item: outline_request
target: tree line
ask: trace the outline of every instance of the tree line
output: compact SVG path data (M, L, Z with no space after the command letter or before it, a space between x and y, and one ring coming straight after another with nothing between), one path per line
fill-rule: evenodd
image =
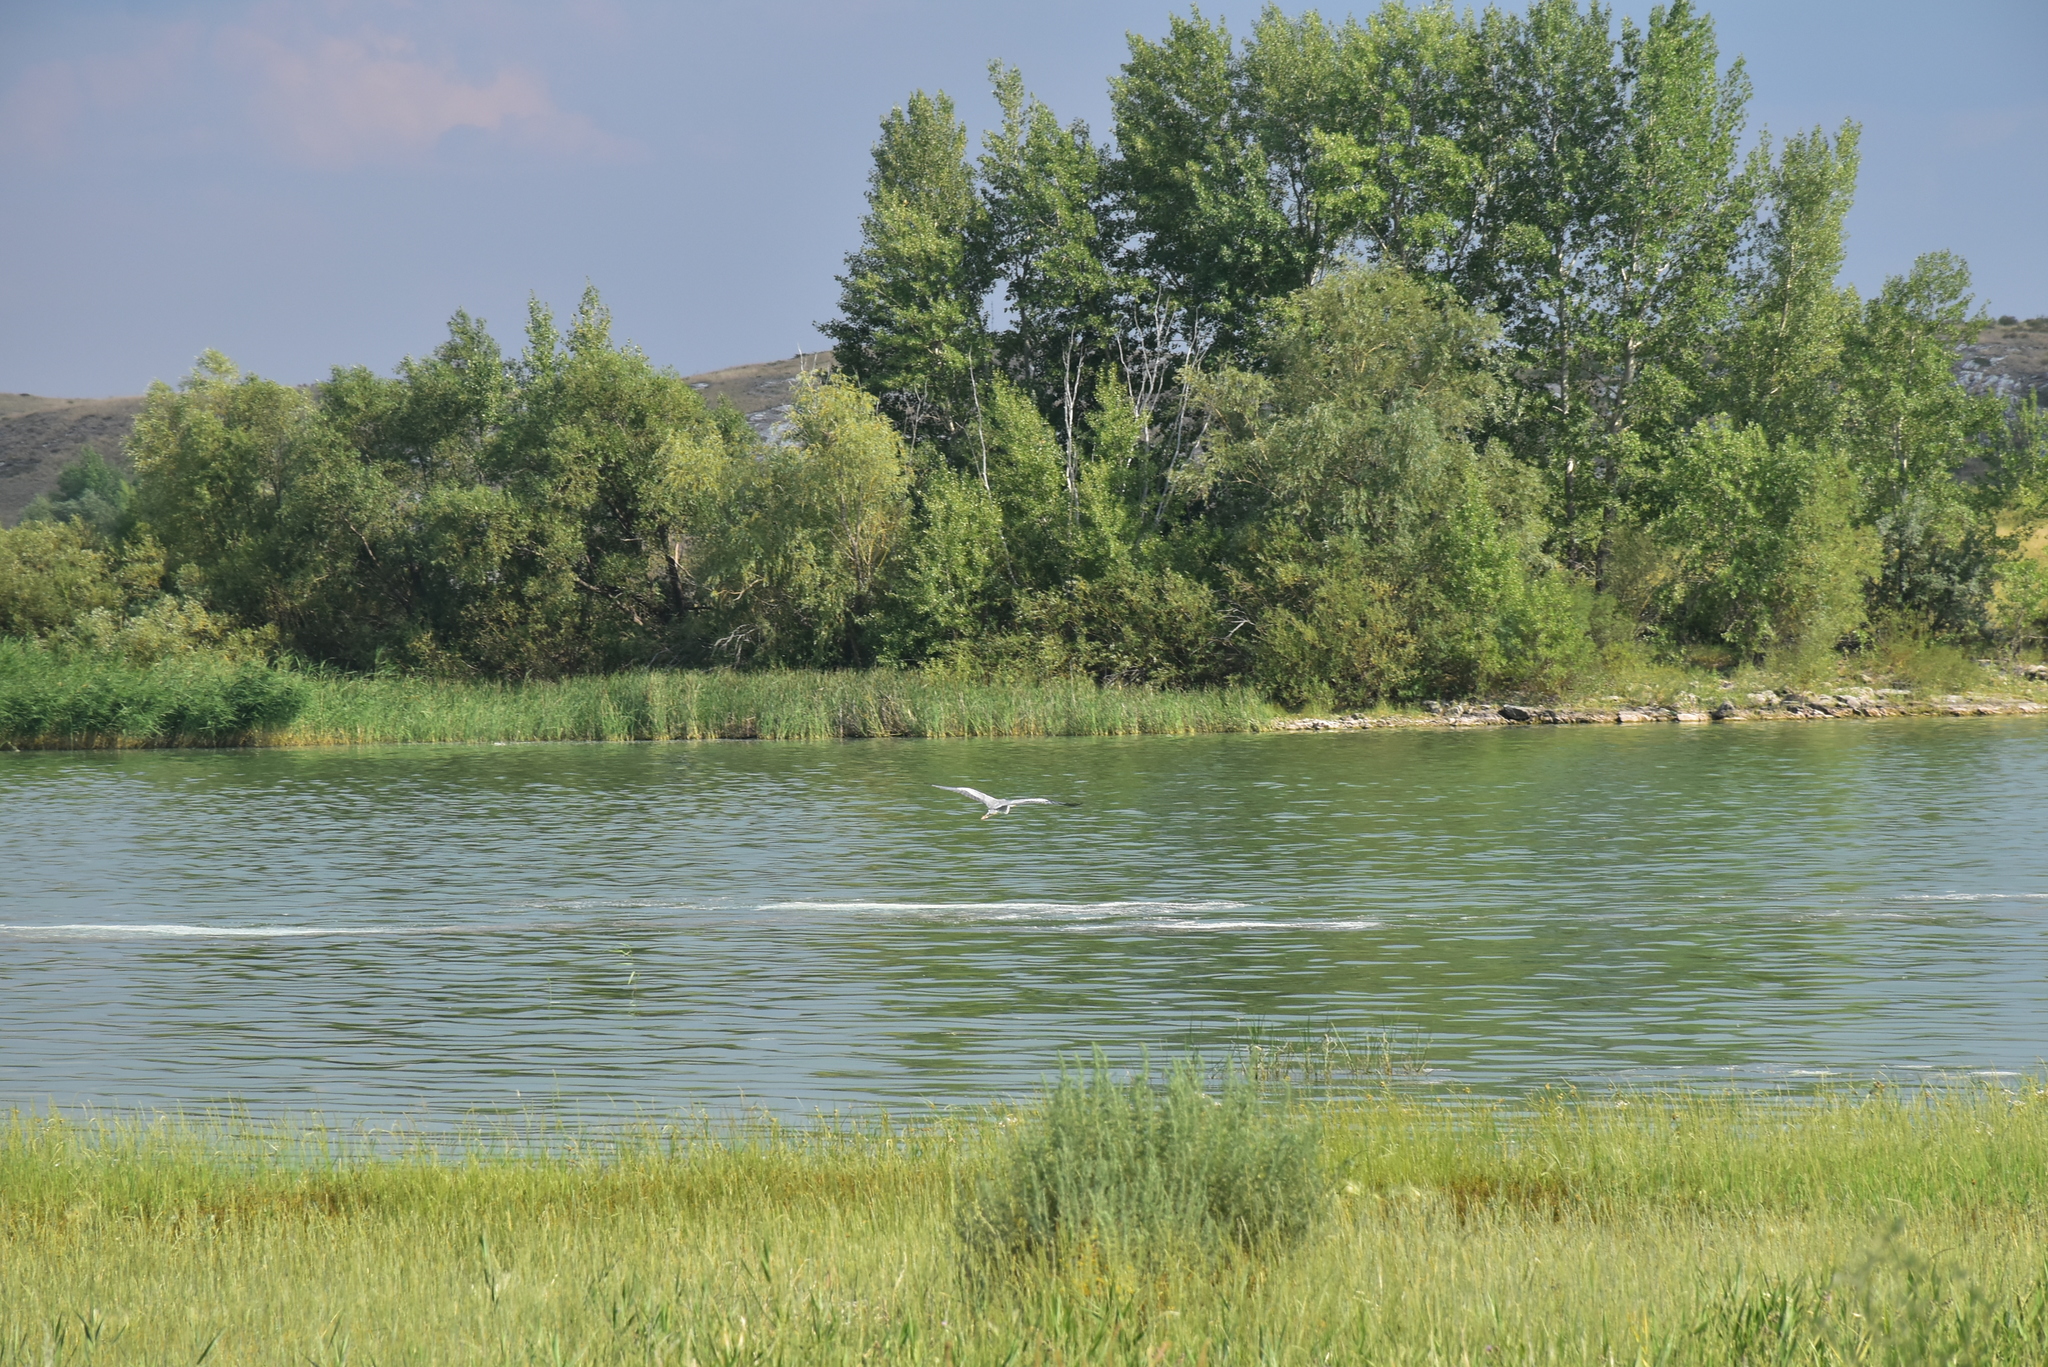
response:
M2025 641L2048 615L2048 583L2020 549L2040 510L2045 430L2035 409L1961 389L1953 363L1982 324L1962 261L1935 251L1867 299L1838 283L1857 170L1857 125L1743 145L1749 89L1740 61L1723 63L1709 16L1678 0L1639 25L1579 0L1537 0L1522 12L1386 4L1361 22L1266 10L1241 38L1195 10L1128 44L1104 140L1032 97L1016 69L990 69L1000 120L976 148L948 96L918 92L881 121L858 247L841 276L834 373L802 386L784 439L771 443L612 336L594 292L564 330L537 304L517 356L460 313L442 347L384 377L356 367L304 391L245 376L210 354L180 389L154 388L130 444L136 488L48 522L0 560L0 632L49 634L6 591L66 559L107 634L171 601L213 629L346 667L549 675L643 663L853 666L882 662L1170 684L1249 682L1294 705L1552 689L1615 653L1684 653L1707 664L1817 657L1892 631Z

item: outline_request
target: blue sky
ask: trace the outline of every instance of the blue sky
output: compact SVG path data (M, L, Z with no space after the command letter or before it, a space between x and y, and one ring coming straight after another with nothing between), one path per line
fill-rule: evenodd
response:
M81 396L137 392L154 378L175 381L208 346L281 381L316 380L337 362L389 366L435 345L458 306L487 318L503 340L515 341L529 292L569 309L587 279L602 289L621 334L685 373L818 347L813 324L832 313L841 256L855 243L868 150L879 116L916 86L952 91L973 127L994 115L983 72L992 57L1012 62L1060 113L1106 127L1106 81L1123 57L1125 32L1162 33L1171 5L1154 1L942 3L937 0L676 0L441 0L0 1L0 390ZM1746 57L1756 89L1751 125L1781 132L1854 118L1865 125L1863 186L1853 218L1848 278L1866 291L1935 247L1964 254L1993 313L2048 314L2048 5L2039 0L1732 0L1713 6L1726 52ZM1243 28L1255 7L1209 4Z

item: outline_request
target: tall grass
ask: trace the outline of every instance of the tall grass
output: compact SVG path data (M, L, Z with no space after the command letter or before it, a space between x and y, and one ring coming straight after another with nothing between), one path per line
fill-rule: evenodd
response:
M64 655L14 640L0 639L0 742L86 744L120 741L144 744L205 744L229 742L259 731L289 724L305 703L309 690L299 676L255 662L234 663L204 652L179 656L145 669L103 655Z
M1548 1095L1520 1105L1453 1104L1389 1092L1313 1104L1281 1095L1242 1109L1171 1080L1150 1090L1090 1073L1071 1076L1023 1111L918 1125L681 1126L526 1143L517 1136L392 1150L323 1131L17 1117L0 1129L0 1363L670 1362L675 1363L2037 1363L2048 1359L2048 1097L2038 1085L1928 1092L1841 1091L1799 1101L1677 1094ZM1096 1218L1170 1237L1086 1243L1087 1258L979 1258L966 1213L988 1192L1090 1192ZM1217 1235L1225 1222L1189 1214L1196 1188L1242 1189L1243 1170L1212 1142L1223 1136L1255 1153L1314 1151L1316 1173L1271 1185L1295 1233L1246 1241ZM1188 1200L1146 1196L1180 1182ZM1200 1139L1161 1138L1167 1120Z
M247 666L136 668L98 658L68 662L40 651L0 644L1 741L47 745L237 743L267 745L319 745L360 743L786 739L1167 734L1257 730L1274 713L1252 692L1239 689L1183 692L1099 687L1088 681L978 683L892 670L833 672L637 671L543 682L488 682L296 672ZM235 706L206 712L186 698L205 679Z
M1233 1072L1216 1097L1206 1093L1198 1066L1185 1060L1170 1067L1161 1085L1142 1075L1119 1081L1099 1052L1088 1068L1066 1068L1037 1111L1003 1141L993 1171L977 1177L966 1190L956 1215L959 1235L970 1256L987 1270L1019 1262L1050 1266L1079 1257L1117 1263L1287 1244L1303 1236L1320 1208L1324 1177L1315 1132L1301 1117L1274 1112L1248 1075Z

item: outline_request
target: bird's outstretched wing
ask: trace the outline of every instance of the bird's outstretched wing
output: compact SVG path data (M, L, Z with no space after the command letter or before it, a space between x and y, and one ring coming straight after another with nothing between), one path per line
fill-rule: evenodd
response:
M1008 805L1014 806L1023 805L1055 805L1067 807L1080 807L1078 803L1034 797L1035 798L1023 798L1011 800Z
M978 801L989 807L1002 805L1001 801L971 787L959 787L943 785L931 785L941 790L958 793Z

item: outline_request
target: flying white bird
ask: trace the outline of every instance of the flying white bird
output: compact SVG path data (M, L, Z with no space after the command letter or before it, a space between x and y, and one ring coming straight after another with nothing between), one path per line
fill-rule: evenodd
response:
M945 785L931 785L942 790L958 793L982 803L987 809L981 819L985 820L999 814L1007 814L1015 807L1029 805L1052 805L1077 807L1081 804L1034 797L998 799L971 787L953 787Z

